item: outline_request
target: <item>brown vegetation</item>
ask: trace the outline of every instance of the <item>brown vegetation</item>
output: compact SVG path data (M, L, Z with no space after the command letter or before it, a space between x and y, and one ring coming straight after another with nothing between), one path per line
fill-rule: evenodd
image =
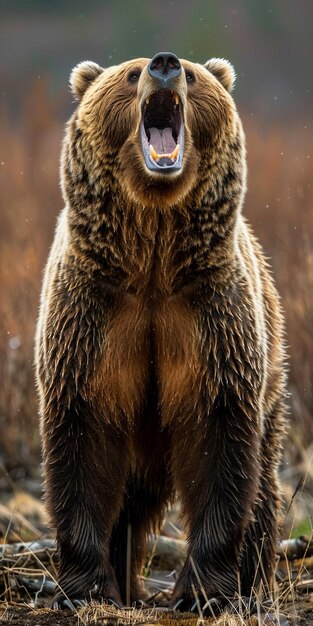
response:
M127 607L120 609L104 604L92 603L71 613L69 610L56 612L46 607L55 591L56 559L55 543L50 539L21 543L12 543L0 546L0 624L7 623L34 625L39 624L81 624L85 626L92 624L121 626L143 624L155 624L166 626L177 624L184 626L204 624L219 626L257 626L262 623L270 625L293 626L300 624L312 624L312 560L309 556L312 552L313 544L305 541L295 541L283 542L278 547L277 580L271 597L267 599L257 595L256 602L250 601L255 614L249 616L249 598L241 597L230 606L228 611L215 619L202 617L201 613L190 614L171 611L166 608L174 586L173 573L164 570L158 559L158 546L161 539L170 541L168 537L160 535L157 542L156 551L151 554L144 578L150 600L141 608ZM167 559L177 561L172 544L168 543ZM157 556L158 570L154 570L155 558Z
M33 379L33 338L42 273L52 236L56 215L63 205L58 185L58 169L60 146L63 132L62 103L56 103L48 96L48 84L42 79L33 85L20 104L22 124L15 112L2 109L0 121L1 142L0 169L1 190L0 225L1 240L0 261L1 314L0 321L0 429L5 435L2 439L0 453L7 468L12 470L22 465L31 471L33 461L38 462L39 443L37 421L37 403ZM249 185L245 211L263 245L272 265L286 315L288 351L290 355L290 379L293 458L299 460L301 442L306 448L313 438L313 394L312 389L313 335L312 330L313 252L309 242L313 232L312 193L310 182L311 149L309 131L300 121L287 128L269 127L264 134L252 118L242 115L248 143Z

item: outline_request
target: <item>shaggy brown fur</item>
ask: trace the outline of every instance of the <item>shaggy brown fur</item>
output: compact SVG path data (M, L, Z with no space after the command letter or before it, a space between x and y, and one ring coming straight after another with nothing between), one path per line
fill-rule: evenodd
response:
M66 205L60 217L45 275L37 334L36 353L48 508L57 533L60 557L58 605L68 596L74 604L93 597L125 603L127 527L131 527L131 600L141 596L140 576L147 533L161 521L165 506L179 491L188 535L189 554L174 591L172 605L184 610L194 606L194 593L211 597L233 598L238 591L247 596L261 581L271 584L279 502L276 472L279 460L284 408L285 382L281 307L261 250L241 214L246 175L244 135L230 91L235 78L231 64L215 58L204 66L182 60L182 73L171 81L171 90L179 95L185 131L182 171L152 173L145 165L139 131L142 106L160 87L148 71L148 59L136 59L104 70L91 62L75 67L70 82L79 104L67 126L62 159L62 187Z

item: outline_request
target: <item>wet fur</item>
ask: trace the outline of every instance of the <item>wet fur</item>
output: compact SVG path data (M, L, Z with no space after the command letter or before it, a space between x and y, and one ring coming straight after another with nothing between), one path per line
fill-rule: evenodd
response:
M239 590L247 596L261 580L269 586L272 578L279 503L277 472L284 421L285 372L280 305L263 253L241 214L246 175L244 137L230 91L234 78L230 64L214 59L205 67L182 60L183 66L195 72L196 82L188 87L183 75L174 85L185 105L186 134L183 173L177 176L151 175L144 167L138 132L141 102L156 88L146 70L148 59L139 59L105 70L94 64L78 65L72 76L72 89L80 102L67 127L62 158L62 187L66 205L60 217L45 275L36 340L36 355L47 501L52 523L56 529L60 556L59 585L71 599L98 597L126 601L126 551L127 529L131 524L131 600L137 599L143 591L139 578L144 557L147 533L159 525L166 506L179 491L188 537L188 557L175 587L172 604L182 597L186 610L194 603L193 585L201 593L192 560L207 596L234 597ZM126 76L136 67L142 71L139 83L131 86Z

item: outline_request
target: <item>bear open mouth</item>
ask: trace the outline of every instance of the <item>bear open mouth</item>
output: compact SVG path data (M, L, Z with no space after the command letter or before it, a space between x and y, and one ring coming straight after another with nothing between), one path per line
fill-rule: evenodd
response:
M182 167L182 160L184 144L184 127L183 123L181 102L177 93L169 90L161 90L152 94L145 102L142 113L141 130L141 138L144 158L147 168L153 171L161 171L166 172L170 170L180 170Z

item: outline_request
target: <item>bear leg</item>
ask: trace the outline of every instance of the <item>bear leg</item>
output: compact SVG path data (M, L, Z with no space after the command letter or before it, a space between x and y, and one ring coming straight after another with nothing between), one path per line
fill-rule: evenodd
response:
M261 478L260 485L260 492L259 501L254 511L255 522L254 520L246 530L240 564L240 591L242 595L252 600L253 592L259 590L262 582L263 586L263 591L270 592L275 562L275 552L277 537L277 514L276 497L273 495L275 490L276 481L274 477Z
M215 408L203 419L186 420L185 426L177 427L173 435L173 467L174 477L181 495L184 516L187 522L189 547L186 561L177 581L170 606L183 611L198 610L197 603L206 608L209 615L220 610L223 605L237 596L239 591L239 557L245 530L251 520L257 493L259 474L259 446L258 419L251 414L249 418L239 402L236 406L236 399L232 397L230 402ZM201 437L197 434L201 428Z
M77 606L94 598L121 605L120 593L112 567L109 561L109 541L114 523L118 516L122 505L129 460L126 434L122 430L106 421L88 401L79 396L72 401L62 419L45 420L43 434L46 447L45 462L46 486L48 505L53 524L57 530L57 540L59 556L58 581L60 592L53 602L54 607L66 607L70 604Z
M240 565L240 573L241 593L246 596L251 597L253 590L259 590L261 583L265 592L270 593L274 573L276 544L278 536L278 516L280 505L279 487L276 472L281 456L281 436L284 429L284 415L286 411L285 402L282 397L275 404L269 416L265 421L265 432L261 445L261 475L259 485L259 492L256 506L254 510L254 519L246 530Z

